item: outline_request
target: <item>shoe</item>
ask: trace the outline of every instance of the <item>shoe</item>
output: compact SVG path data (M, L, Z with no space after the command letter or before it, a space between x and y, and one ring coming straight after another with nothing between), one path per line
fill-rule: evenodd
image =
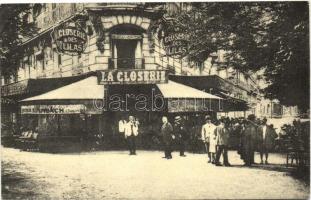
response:
M215 164L215 161L210 162L213 164Z
M167 159L172 159L172 157L168 157Z
M186 157L186 155L179 155L182 157Z
M224 164L225 166L229 167L233 166L229 163Z
M214 164L217 166L222 166L222 164L218 163Z
M263 164L263 161L261 161L260 164Z
M208 163L211 163L211 160L208 160Z
M267 160L266 159L265 164L269 164Z
M169 157L163 157L161 158L167 159Z

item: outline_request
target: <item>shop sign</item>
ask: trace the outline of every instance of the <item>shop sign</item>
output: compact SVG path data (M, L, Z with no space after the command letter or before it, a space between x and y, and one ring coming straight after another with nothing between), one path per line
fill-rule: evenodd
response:
M130 70L114 70L100 71L100 72L98 76L98 80L99 84L154 84L167 83L168 81L168 71L166 70L136 70L132 69Z
M187 51L187 47L189 39L189 35L185 33L173 32L174 33L169 33L163 38L163 42L167 57L168 56L180 56L184 55Z
M85 105L79 104L75 104L73 105L25 105L21 106L21 114L76 114L85 112L86 108Z
M71 55L78 55L84 52L86 47L87 39L87 35L85 31L80 27L76 26L69 26L63 25L65 26L56 27L52 33L52 36L53 40L56 44L58 52Z
M28 81L29 80L26 80L22 81L8 85L1 86L1 96L6 96L17 95L27 93Z

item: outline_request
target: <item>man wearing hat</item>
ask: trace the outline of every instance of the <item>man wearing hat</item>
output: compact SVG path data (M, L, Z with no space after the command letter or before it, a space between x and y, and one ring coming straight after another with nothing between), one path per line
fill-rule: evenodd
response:
M217 149L216 156L216 160L215 165L217 166L221 166L220 162L219 162L221 154L223 155L223 164L226 166L231 166L228 160L228 144L229 136L228 123L226 119L222 118L221 120L220 118L220 123L216 128L215 130L216 134L216 142L218 147Z
M212 155L210 151L210 138L214 136L214 132L216 127L215 125L211 123L211 118L208 114L205 118L206 123L202 126L201 137L205 145L209 160L208 159L208 163L215 162L215 151L213 151L214 153L213 158L213 162L212 159Z
M255 122L256 117L254 117L256 116L252 114L248 116L248 120L243 133L242 140L242 159L243 159L246 166L251 166L251 164L254 164L254 154L256 143L257 134L258 130L258 126Z
M267 120L265 117L262 121L262 125L258 128L258 148L260 153L261 163L259 164L263 164L263 155L265 155L265 164L268 164L268 156L269 152L272 148L273 147L273 143L277 135L275 132L275 131L271 126L267 125Z
M164 117L163 115L162 120L163 123L161 129L161 134L163 138L163 142L164 148L165 157L164 158L168 159L172 159L172 147L171 149L173 138L173 128L172 126L165 115Z
M180 152L180 156L185 157L186 155L184 154L185 150L185 146L186 138L187 135L185 127L184 122L180 116L176 116L175 118L174 125L174 130L176 138L178 142Z

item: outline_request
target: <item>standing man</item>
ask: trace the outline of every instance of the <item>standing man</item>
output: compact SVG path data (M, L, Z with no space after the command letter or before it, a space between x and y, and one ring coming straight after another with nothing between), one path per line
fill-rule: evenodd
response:
M187 133L185 127L184 122L180 116L176 116L175 118L174 127L174 132L178 141L180 153L180 156L185 157L186 155L184 154L185 150L186 135Z
M208 114L205 118L206 123L202 126L201 136L203 141L205 145L206 151L208 155L209 161L208 159L208 163L211 163L212 161L212 155L210 151L210 138L214 136L214 131L216 127L215 125L211 123L211 118ZM214 159L213 160L214 162Z
M172 154L171 156L172 149L171 151L172 147L173 133L173 129L172 125L168 122L168 120L166 116L163 116L162 119L163 124L161 128L161 134L163 138L164 149L165 157L162 157L168 159L172 159Z
M257 134L257 130L258 126L255 123L255 115L252 114L248 116L248 121L243 134L242 139L243 146L242 147L242 159L244 160L245 164L245 166L252 166L250 165L254 163L254 154L256 142Z
M219 126L217 126L215 130L216 138L216 142L218 147L217 149L215 165L217 166L221 166L220 162L219 161L221 154L223 155L223 164L226 166L231 166L229 162L228 161L228 146L229 134L228 125L223 118L222 120L221 118Z
M129 149L130 153L129 155L136 155L136 137L138 134L138 126L135 122L135 118L133 116L129 116L129 122L126 124L125 129L125 136L128 142Z
M258 143L259 145L259 149L261 161L261 164L263 164L263 155L265 155L265 164L268 164L268 154L271 149L272 149L274 140L277 136L274 130L268 125L267 124L267 120L265 117L262 121L262 125L259 128L259 132L258 130L259 135L258 139L259 139Z

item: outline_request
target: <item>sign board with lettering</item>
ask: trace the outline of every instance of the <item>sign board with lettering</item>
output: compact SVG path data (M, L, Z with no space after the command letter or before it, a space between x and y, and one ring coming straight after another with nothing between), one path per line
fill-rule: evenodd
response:
M144 70L133 69L129 70L115 70L99 71L98 78L99 85L100 84L154 84L167 83L168 81L168 74L167 70Z
M187 51L189 38L189 35L185 33L174 32L172 33L167 33L165 37L164 35L163 42L167 57L168 56L180 56L184 55Z
M81 27L77 26L64 26L66 25L55 28L53 32L52 31L52 36L53 40L56 44L58 52L71 55L78 55L84 52L86 47L87 39L87 35L85 31Z
M1 86L1 95L2 97L5 96L17 95L24 94L28 92L28 88L29 82L28 80L25 80L12 84Z
M21 108L21 114L77 114L85 112L86 109L85 105L79 104L74 104L72 105L22 105Z

